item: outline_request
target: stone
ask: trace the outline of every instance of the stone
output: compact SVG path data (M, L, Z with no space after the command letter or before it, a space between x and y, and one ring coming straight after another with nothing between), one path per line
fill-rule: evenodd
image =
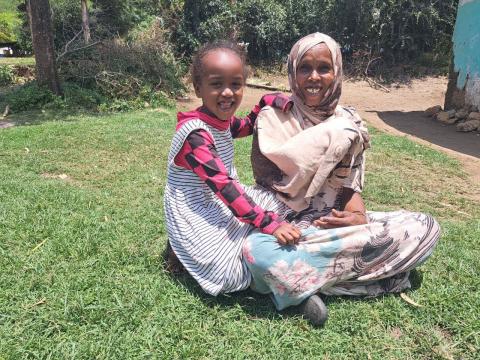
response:
M480 112L471 112L468 117L467 120L480 120Z
M478 112L478 107L475 105L471 105L469 111L470 112Z
M455 117L451 118L449 113L444 111L437 113L436 117L436 120L444 124L451 125L449 124L453 124L456 122L456 118Z
M0 129L9 128L15 126L15 124L11 122L1 121L0 122Z
M480 120L470 120L466 121L457 125L457 131L464 132L468 132L476 130L476 129L480 128Z
M442 111L442 107L439 105L435 105L437 106L433 106L425 110L425 115L431 117Z
M455 109L452 109L445 112L449 113L448 114L450 118L451 118L455 117L455 113L456 113Z
M467 109L460 109L455 113L455 117L459 120L462 120L468 117L469 113Z

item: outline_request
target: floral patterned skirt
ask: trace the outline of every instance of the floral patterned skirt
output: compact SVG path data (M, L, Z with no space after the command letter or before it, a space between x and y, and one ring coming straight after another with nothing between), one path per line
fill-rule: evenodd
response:
M294 246L280 246L274 236L253 232L247 239L243 248L243 257L252 275L251 289L264 294L270 293L277 309L281 310L289 306L297 305L313 294L319 292L326 295L352 295L375 296L390 292L400 292L410 287L409 271L423 263L431 254L439 238L440 230L438 223L429 215L402 211L394 212L367 212L369 224L333 229L321 229L310 227L303 231L303 237L300 243Z

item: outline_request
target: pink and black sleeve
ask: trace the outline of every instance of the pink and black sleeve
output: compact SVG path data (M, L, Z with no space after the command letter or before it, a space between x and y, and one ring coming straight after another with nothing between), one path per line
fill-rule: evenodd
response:
M270 211L266 211L256 204L245 192L242 186L234 179L229 176L226 168L223 162L219 156L215 147L213 139L209 133L204 130L196 130L188 136L182 148L175 158L175 164L192 171L199 176L232 212L235 217L241 221L260 229L263 233L272 234L283 223L277 214Z
M289 110L292 104L293 104L290 98L284 94L280 93L274 93L270 94L267 94L262 97L260 101L245 118L233 117L230 123L230 130L233 138L239 138L247 136L252 135L256 120L259 113L262 108L266 106L271 106L275 108L280 109L285 112Z

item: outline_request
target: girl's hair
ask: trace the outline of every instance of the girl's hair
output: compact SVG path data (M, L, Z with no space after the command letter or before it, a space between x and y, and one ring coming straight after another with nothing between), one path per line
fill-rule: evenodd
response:
M244 71L244 79L246 80L248 73L248 69L246 65L246 56L244 48L233 42L229 40L218 40L206 43L196 52L193 58L192 63L190 67L190 71L192 79L194 86L200 84L203 71L203 65L202 60L209 52L217 50L224 50L229 51L233 53L239 57L242 63Z

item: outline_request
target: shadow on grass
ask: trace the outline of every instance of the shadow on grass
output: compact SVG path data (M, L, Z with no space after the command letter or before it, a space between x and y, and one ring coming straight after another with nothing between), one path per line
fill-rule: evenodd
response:
M240 306L251 319L269 319L271 320L302 316L297 306L293 306L279 312L276 309L269 295L262 295L251 290L250 289L229 294L223 294L216 297L206 294L192 277L188 273L176 274L166 273L180 285L186 288L206 305L210 307L221 306L227 308L231 308ZM351 296L327 296L321 295L326 305L347 301L352 302L373 302L387 296L398 296L398 294L390 294L386 293L375 297ZM423 274L416 269L411 271L409 278L411 283L411 289L408 291L413 291L419 289L423 280Z
M380 119L390 126L400 131L417 137L432 143L461 153L480 158L480 135L478 132L462 133L456 131L455 125L445 125L435 121L431 118L424 116L424 112L420 111L410 111L406 112L398 111L387 111L381 112L371 111L377 114Z
M27 126L38 125L45 122L52 121L78 121L79 116L98 117L111 116L111 114L105 113L91 112L81 109L62 109L60 110L56 109L48 110L37 110L27 111L9 114L3 121L13 124L15 126Z

